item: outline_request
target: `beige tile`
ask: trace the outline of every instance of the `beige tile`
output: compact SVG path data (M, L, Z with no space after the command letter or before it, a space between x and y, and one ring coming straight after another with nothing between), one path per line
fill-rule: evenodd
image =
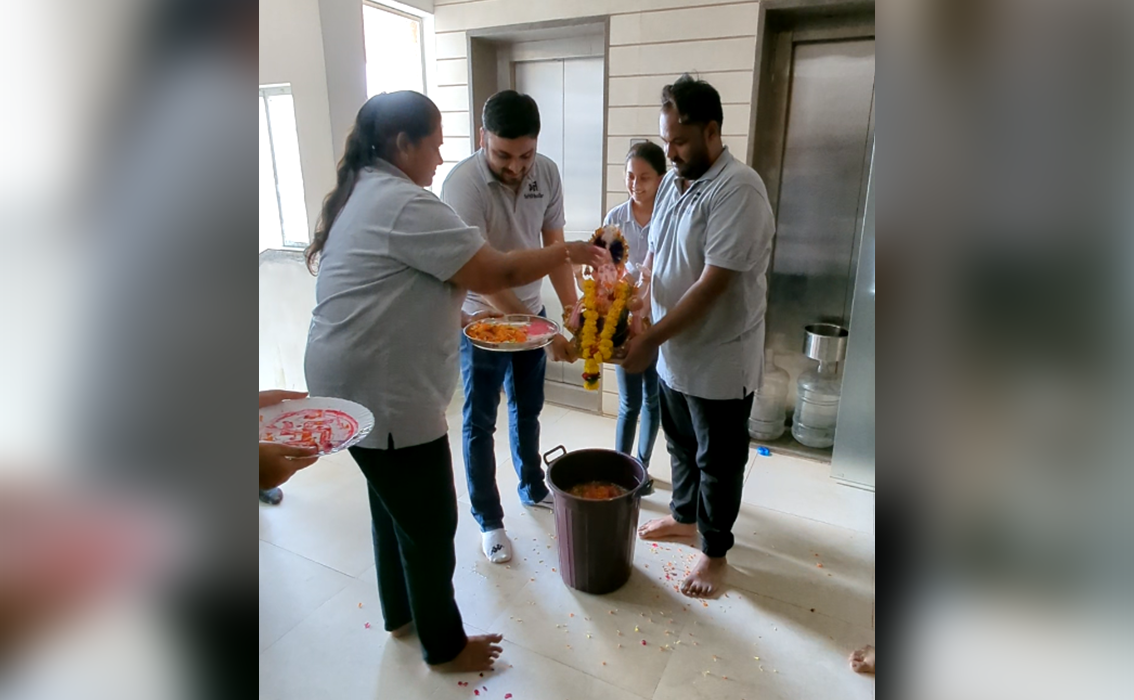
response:
M875 550L873 536L744 504L733 531L739 543L729 552L729 585L808 609L816 608L819 612L867 629L871 626L874 585Z
M602 403L603 413L608 416L617 416L619 411L620 401L617 393L603 392Z
M322 698L352 698L375 697L384 647L388 644L404 646L410 655L419 654L416 637L394 642L384 630L377 594L372 581L356 580L284 636L259 657L259 698L275 700ZM364 627L369 621L371 629Z
M614 440L615 420L609 417L575 411L571 411L557 422L542 431L541 441L545 451L561 444L569 450L582 449L599 446L600 447L613 446Z
M638 107L612 107L608 109L608 136L635 136L656 133L659 129L659 107L651 105ZM722 136L746 136L749 132L750 107L747 103L739 105L723 105L723 115ZM612 173L608 171L608 183L612 182L617 183L622 181L623 172Z
M348 664L329 658L333 672L315 674L313 678L296 678L288 674L293 684L272 683L267 693L262 676L260 697L275 700L322 698L426 698L437 700L499 700L510 694L514 700L568 697L634 700L638 697L557 661L532 652L505 639L504 650L495 670L482 674L450 674L431 671L422 660L415 635L403 640L392 640L363 656L353 649L342 648L342 654L353 663ZM466 632L473 634L481 632L468 626ZM470 684L462 688L461 681Z
M747 503L788 513L869 534L873 534L874 493L839 484L830 477L830 465L779 455L756 458L745 484L743 499Z
M654 700L717 700L722 698L844 698L850 700L872 697L874 678L852 673L847 664L848 653L863 644L873 643L874 631L761 596L739 594L724 601L720 611L709 619L688 626L680 648L672 657L653 696Z
M748 136L728 135L722 135L722 144L728 147L732 155L739 160L743 162L747 162Z
M608 188L615 190L623 185L625 174L625 165L621 162L606 165L607 173L607 178Z
M551 20L604 15L611 11L609 3L605 0L546 0L542 2L516 2L512 0L486 0L482 2L437 6L435 13L435 26L437 32L508 25Z
M606 201L604 207L607 211L608 210L628 200L629 196L627 192L623 190L624 191L608 191L606 194ZM619 165L617 167L621 168L623 166Z
M468 85L468 64L467 59L462 57L453 59L444 59L436 61L436 79L439 86L464 85Z
M611 46L609 53L609 76L624 76L672 74L675 79L683 73L706 72L728 70L753 70L755 57L755 35L747 37L674 43L624 46Z
M553 512L522 507L515 491L517 479L508 457L506 408L498 416L498 487L516 557L506 566L489 564L480 551L480 532L469 512L458 438L453 441L457 486L461 493L454 588L468 628L504 632L506 649L500 671L462 679L428 672L415 637L392 642L384 632L376 590L364 480L348 455L331 456L289 482L282 507L260 509L260 539L272 538L326 565L330 561L359 574L335 595L325 589L345 580L339 574L261 542L262 582L290 575L298 579L261 597L260 698L391 697L471 698L472 687L457 687L457 680L478 681L487 698L619 698L864 697L873 690L873 680L850 673L845 661L851 650L874 640L874 536L770 509L802 509L798 501L814 491L822 504L821 484L774 458L750 457L747 485L764 482L763 507L744 502L735 532L739 543L730 553L729 597L701 603L674 590L697 552L690 546L636 542L634 575L625 587L606 596L590 596L569 589L561 582ZM614 420L550 405L543 413L542 449L562 443L570 450L613 443ZM642 500L641 521L668 513L670 465L661 437L650 469L660 484L656 494ZM800 482L774 488L767 473L782 467ZM449 408L450 432L460 438L459 395ZM752 656L773 662L762 674Z
M669 643L672 649L683 628L679 622L670 623L645 601L630 602L625 595L593 596L565 587L558 575L548 568L545 572L537 573L502 616L493 625L493 629L502 632L508 640L637 695L650 698L673 652L660 648Z
M350 584L355 579L265 542L259 543L259 650L264 651L305 618Z
M439 33L435 34L436 42L436 58L440 60L454 58L467 58L467 42L465 32L461 32Z
M723 36L755 35L757 28L758 3L753 2L709 7L682 9L616 16L612 17L610 23L610 46L651 42L682 41L696 39L712 39Z
M632 144L632 139L656 137L657 127L637 135L629 136L614 136L608 138L607 159L608 166L624 167L625 161L625 156ZM612 182L608 180L607 186L608 196L608 209L628 199L628 195L620 178ZM611 198L617 193L621 198L616 200Z
M450 162L459 161L467 157L471 152L471 139L467 137L445 137L440 150L443 159Z
M323 459L299 473L283 486L284 500L279 506L259 506L259 539L351 576L356 576L373 563L369 508L365 478L346 454Z
M448 112L442 113L442 128L443 136L446 140L450 137L469 137L471 126L469 118L469 113L467 112Z
M466 86L452 86L448 87L440 87L436 88L435 92L430 96L442 112L452 112L469 111L469 88Z
M565 416L571 413L572 409L564 406L549 403L545 403L544 407L541 413L541 430L550 427Z
M611 365L606 365L604 364L602 373L603 389L610 392L617 393L618 389L617 376L615 367Z
M679 75L673 74L630 77L611 77L609 83L609 107L635 106L656 107L660 105L660 95L664 86L673 82ZM698 77L710 83L720 94L722 102L728 104L747 104L751 102L754 83L752 70L733 72L701 72Z
M553 698L592 698L596 700L636 700L641 697L626 691L592 673L579 670L565 663L559 655L551 658L531 651L513 642L506 637L504 642L503 663L495 673L486 676L490 682L482 682L482 687L489 689L481 695L491 699L501 698L510 693L514 700ZM468 688L460 692L436 696L464 700L468 699ZM608 667L613 668L613 661L608 661ZM626 673L632 673L633 669L627 668Z
M491 625L514 601L516 596L529 582L530 572L535 571L539 560L550 561L554 550L545 550L536 554L530 544L533 536L545 543L553 542L542 524L534 514L521 516L520 512L529 513L519 503L513 487L502 494L506 515L505 525L513 541L515 561L504 564L493 564L486 559L482 551L480 530L471 513L467 503L460 503L460 519L455 543L457 567L454 577L454 589L464 622L482 629L496 631Z
M485 0L476 2L445 4L438 3L435 13L437 32L555 20L572 19L583 17L602 16L615 13L630 13L673 8L720 4L720 0L607 0L545 0L541 2L517 2L513 0Z

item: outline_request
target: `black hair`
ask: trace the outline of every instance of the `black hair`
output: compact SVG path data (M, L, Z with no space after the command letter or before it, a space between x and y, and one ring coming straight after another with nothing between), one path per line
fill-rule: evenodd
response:
M525 137L537 138L540 131L540 118L537 104L532 97L519 93L514 90L505 90L492 95L485 103L482 114L483 127L489 132L501 138L510 139Z
M412 144L417 144L440 126L441 114L435 104L423 94L409 90L380 94L370 98L359 110L355 123L347 139L344 155L337 165L337 186L325 197L312 242L305 251L308 268L313 274L317 269L317 259L327 240L330 228L346 203L357 180L359 171L374 164L379 159L391 161L396 150L398 136L404 133Z
M675 108L681 124L693 124L706 125L714 120L719 127L723 126L723 112L719 92L707 82L693 77L688 74L684 74L673 83L664 87L662 91L662 108Z
M664 152L661 147L654 143L649 141L637 143L632 145L626 157L626 162L633 158L639 158L645 161L660 175L664 176L666 172L666 157Z

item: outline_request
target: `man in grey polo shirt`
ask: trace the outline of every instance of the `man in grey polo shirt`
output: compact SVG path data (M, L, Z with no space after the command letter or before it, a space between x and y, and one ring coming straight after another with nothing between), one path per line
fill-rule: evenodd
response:
M755 389L760 385L763 360L766 278L775 224L761 177L723 147L720 132L723 116L719 93L708 83L685 76L663 89L660 131L674 169L667 174L658 190L646 264L654 271L651 292L654 326L631 341L623 367L628 372L641 371L658 352L662 422L672 459L673 493L670 516L646 523L638 531L643 539L670 539L701 535L702 555L681 589L687 596L704 597L719 593L723 583L727 551L735 544L731 529L738 515L749 444L747 425Z
M536 152L540 123L538 108L533 98L507 89L490 97L482 110L481 149L455 166L443 184L441 197L469 226L475 226L495 249L506 252L548 246L564 240L564 213L562 183L555 162ZM463 337L460 354L464 394L463 450L472 512L481 528L484 554L495 564L511 559L511 546L503 527L503 511L495 479L496 467L493 437L502 385L508 398L512 463L519 477L518 493L523 504L550 507L551 498L539 460L539 418L544 402L545 350L500 354L476 348ZM463 311L470 314L491 309L506 313L545 314L541 296L542 280L494 295L468 294ZM549 277L564 308L571 309L578 299L571 266L566 263ZM554 360L576 360L573 346L560 334L549 348Z

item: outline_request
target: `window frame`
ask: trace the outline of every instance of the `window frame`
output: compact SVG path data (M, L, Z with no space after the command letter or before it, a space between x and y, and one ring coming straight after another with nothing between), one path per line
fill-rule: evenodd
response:
M418 41L420 52L422 94L429 94L425 41L425 17L414 14L374 0L363 0L362 5L367 6L416 22L418 27ZM363 49L364 66L367 62L366 48L364 40Z
M304 249L310 244L310 231L304 231L307 240L289 240L287 233L287 227L284 222L284 215L280 191L280 186L276 152L276 142L273 132L271 111L267 98L274 96L286 95L291 96L294 110L294 94L290 83L262 85L259 86L259 98L265 111L265 119L267 127L277 208L277 218L279 222L280 240L283 249ZM302 167L302 156L300 152L299 161ZM306 201L304 205L306 212Z

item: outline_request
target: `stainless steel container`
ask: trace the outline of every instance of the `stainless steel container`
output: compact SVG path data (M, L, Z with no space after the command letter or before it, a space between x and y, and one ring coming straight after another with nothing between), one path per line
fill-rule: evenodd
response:
M806 333L803 351L805 355L818 361L823 365L830 363L841 363L845 359L847 344L848 330L838 325L822 323L809 325L804 328Z

